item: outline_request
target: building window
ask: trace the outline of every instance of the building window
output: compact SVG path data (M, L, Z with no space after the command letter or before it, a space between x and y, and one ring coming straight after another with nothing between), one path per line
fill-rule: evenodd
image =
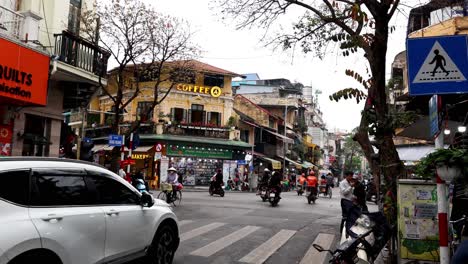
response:
M171 108L171 121L177 123L185 122L187 118L186 119L186 115L187 111L185 109L181 108Z
M270 117L269 120L269 126L270 128L274 128L274 119Z
M249 143L249 130L242 130L240 136L241 141L248 143Z
M153 111L151 111L150 110L152 105L152 102L138 102L137 111L137 118L143 122L152 121L153 119ZM150 111L150 113L148 115L148 111Z
M196 123L205 124L206 122L206 113L204 110L204 105L192 104L190 112L191 112L190 115L191 119L190 120L191 123Z
M69 7L68 27L68 30L73 33L77 35L79 34L80 23L81 7L81 0L70 0Z
M223 88L224 86L224 76L222 75L209 74L205 74L204 77L204 85L207 86L217 86Z
M207 119L209 124L211 124L219 126L221 125L221 113L217 112L208 112L208 114Z

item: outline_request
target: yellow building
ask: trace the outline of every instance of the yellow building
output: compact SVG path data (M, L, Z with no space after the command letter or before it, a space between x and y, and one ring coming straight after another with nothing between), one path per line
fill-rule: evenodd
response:
M233 99L231 84L232 78L240 75L194 60L189 63L181 82L163 82L158 86L159 98L163 97L170 88L167 97L149 115L145 114L154 100L154 89L156 82L150 78L140 78L138 85L140 92L136 97L125 109L120 128L121 133L125 133L132 122L140 119L141 125L139 137L142 147L135 149L137 154L140 149L143 155L134 157L143 157L150 160L148 168L144 173L151 178L155 176L162 181L165 180L167 168L173 166L177 168L185 183L191 185L206 185L217 169L222 169L225 178L234 177L236 166L235 161L244 159L247 149L251 149L251 145L240 140L238 131L232 127ZM100 112L100 124L105 126L108 122L105 113L111 111L114 103L108 96L103 94L90 104L91 111L96 110ZM124 102L134 94L137 83L129 77L123 92L124 96ZM111 74L108 88L109 93L113 95L117 93L116 77ZM169 63L167 67L171 67L175 63Z

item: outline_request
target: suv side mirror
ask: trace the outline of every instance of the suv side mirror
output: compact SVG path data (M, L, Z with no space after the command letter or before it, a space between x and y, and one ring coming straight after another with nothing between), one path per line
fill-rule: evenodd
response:
M141 206L148 207L152 207L154 204L154 200L153 196L146 192L143 192L141 196L140 201Z

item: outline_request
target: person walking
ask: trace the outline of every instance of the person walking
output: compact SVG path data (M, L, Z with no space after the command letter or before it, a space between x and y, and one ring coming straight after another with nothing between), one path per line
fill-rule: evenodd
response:
M354 201L353 193L353 185L354 187L353 174L355 174L351 171L347 171L346 173L345 171L345 179L342 180L339 185L341 198L342 219L340 227L340 232L342 232L343 228L348 216L350 211L353 206L353 199ZM348 231L350 227L347 223L346 226L346 231Z

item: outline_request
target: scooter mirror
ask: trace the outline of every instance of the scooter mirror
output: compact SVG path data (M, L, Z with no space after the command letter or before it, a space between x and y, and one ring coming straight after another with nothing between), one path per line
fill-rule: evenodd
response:
M323 247L317 244L313 244L313 246L317 251L321 252L326 251Z

